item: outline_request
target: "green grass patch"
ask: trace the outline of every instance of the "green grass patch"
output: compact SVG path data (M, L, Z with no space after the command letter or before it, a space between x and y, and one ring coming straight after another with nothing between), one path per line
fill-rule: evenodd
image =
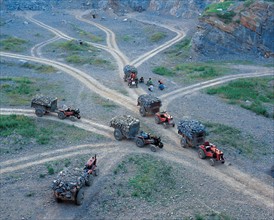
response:
M159 66L155 67L152 71L153 73L164 76L174 76L175 74L175 72L168 68L162 66Z
M78 55L73 55L66 57L66 61L70 63L79 64L79 65L82 64L88 64L98 66L109 66L111 63L108 61L103 59L91 57L87 57Z
M221 19L226 23L230 23L231 22L233 18L236 14L234 11L228 11L228 8L234 4L236 2L232 1L224 1L224 2L209 4L211 5L207 6L203 15L215 15Z
M212 64L208 63L209 64L203 63L187 63L183 64L180 64L175 67L175 71L177 72L177 75L184 75L191 79L208 79L218 77L223 75L227 73L228 72L228 68L224 67L224 66Z
M135 156L131 156L126 160L122 161L114 170L114 175L119 175L126 172L127 173L130 169L130 174L127 179L127 183L130 188L130 193L131 197L137 198L144 199L149 202L156 201L160 193L162 198L163 195L170 195L170 191L174 190L176 184L173 172L173 167L169 165L165 162L149 155L137 155ZM123 193L120 191L118 195Z
M25 63L20 66L25 68L32 69L33 69L39 72L44 73L52 73L57 71L53 66L47 65L42 65L32 64L28 62Z
M182 56L182 53L184 53L184 54L189 52L191 48L191 40L192 39L186 38L172 46L171 48L166 50L165 53L167 54L171 57Z
M235 3L235 1L225 1L223 2L215 3L208 5L205 9L205 13L219 13L221 11L227 11L229 7Z
M4 102L6 96L7 101L5 101L11 105L24 105L30 102L30 98L40 91L40 87L36 85L36 81L33 80L26 77L8 77L6 78L0 78L0 94L2 98L0 102L0 103Z
M80 43L74 40L69 41L63 42L56 44L56 46L68 52L73 52L90 51L88 50L92 51L96 51L96 48L86 43L84 43L80 44Z
M3 116L5 115L1 116L0 117L0 136L5 137L10 135L16 133L22 136L27 137L32 137L36 129L34 122L28 118L24 116L17 115Z
M153 34L150 36L150 41L155 43L160 41L166 37L166 33L161 32L157 32Z
M25 44L26 46L27 41L19 38L13 37L8 37L8 38L0 40L0 50L15 52L22 52L25 48Z
M216 144L218 148L219 148L224 151L224 155L227 148L228 149L232 149L236 150L239 154L243 154L247 156L252 158L255 154L259 154L263 152L260 148L263 148L263 143L256 143L252 137L250 136L248 137L244 136L240 130L232 127L221 124L213 123L203 123L206 127L209 134L209 138L211 142Z
M251 79L242 79L231 82L226 85L214 88L210 88L206 90L207 94L214 95L218 95L226 100L232 104L236 104L244 108L252 111L257 114L262 115L266 117L273 117L274 94L273 91L273 78L262 78L260 79L256 78ZM272 106L272 112L270 112L266 106Z

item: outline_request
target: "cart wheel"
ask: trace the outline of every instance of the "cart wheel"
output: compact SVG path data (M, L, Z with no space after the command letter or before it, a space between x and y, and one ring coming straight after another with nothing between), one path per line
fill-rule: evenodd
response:
M62 201L63 200L55 196L55 200L57 203L61 203Z
M139 111L142 117L143 115L143 118L146 114L146 112L144 108L145 107L141 107L139 110Z
M160 142L158 146L159 148L163 148L163 146L164 146L162 142Z
M88 173L87 178L85 181L85 185L87 186L91 186L93 182L93 176L89 174Z
M154 116L156 124L160 124L160 120L158 116L156 114L155 117Z
M65 119L66 116L65 116L64 112L58 112L58 118L61 119Z
M119 129L115 129L114 132L114 136L116 140L121 141L123 137L122 133Z
M98 176L99 174L99 168L97 168L95 169L93 174L95 175L93 176Z
M34 110L36 111L35 112L36 116L41 117L44 115L45 111L43 109L39 108L38 108Z
M212 157L210 160L211 161L209 161L211 166L214 166L215 165L215 161Z
M140 138L136 138L135 142L138 148L139 147L141 148L144 147L144 145L145 145L143 140Z
M165 122L164 121L163 125L166 130L168 128L168 124Z
M220 163L224 164L226 162L224 160Z
M79 115L78 114L77 119L81 119L81 116Z
M186 140L187 139L183 138L181 140L181 146L184 148L188 147L187 146Z
M84 197L84 193L83 189L80 189L77 194L76 197L75 201L76 205L81 205L83 202Z
M156 152L157 150L156 146L152 145L151 144L150 149L152 152Z
M205 152L201 149L198 150L198 155L200 159L205 159L206 157Z

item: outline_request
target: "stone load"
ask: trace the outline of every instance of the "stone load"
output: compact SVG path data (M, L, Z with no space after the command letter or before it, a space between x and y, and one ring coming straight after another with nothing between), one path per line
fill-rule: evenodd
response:
M58 188L62 188L65 190L70 190L76 186L82 187L83 185L84 187L85 182L88 177L88 173L82 169L78 168L74 168L70 169L66 168L58 174L57 179L52 182L55 183L59 183L57 184L53 184L52 188L54 189L54 190ZM66 186L65 189L61 186Z
M138 104L139 105L150 108L150 107L155 106L155 105L160 107L161 105L161 100L158 98L149 94L150 95L143 94L145 95L140 95L137 100Z
M133 127L139 127L140 125L140 120L133 117L130 115L124 115L122 116L117 116L111 119L110 123L110 127L117 128L118 128L126 133L131 131L129 130Z
M201 123L199 121L193 120L180 120L178 124L178 132L185 135L190 139L193 139L195 133L196 134L201 133L205 133L205 126Z
M41 95L37 95L32 99L32 103L35 104L48 107L51 107L52 102L58 99L56 98L54 98Z

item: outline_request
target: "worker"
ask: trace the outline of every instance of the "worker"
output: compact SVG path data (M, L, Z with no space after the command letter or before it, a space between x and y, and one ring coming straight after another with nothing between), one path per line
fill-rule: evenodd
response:
M161 80L158 80L159 86L158 84L158 89L163 90L164 90L165 86Z
M144 79L145 78L141 77L140 76L139 83L144 83Z
M149 79L146 84L147 84L147 86L153 85L153 82L151 78L149 78Z
M152 83L150 86L149 84L148 90L151 92L153 92L154 87Z

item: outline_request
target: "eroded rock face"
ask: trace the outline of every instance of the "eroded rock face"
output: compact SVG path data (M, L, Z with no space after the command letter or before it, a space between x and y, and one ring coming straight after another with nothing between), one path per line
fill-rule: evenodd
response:
M274 8L272 3L258 1L248 7L241 4L234 8L235 15L230 23L227 24L216 16L205 16L200 19L200 23L197 31L192 40L193 50L197 53L209 56L213 55L240 54L252 54L258 56L262 56L266 58L274 57L274 46L273 42L274 36Z
M73 9L77 8L94 9L103 9L112 8L115 12L124 11L137 11L141 12L145 10L162 14L170 15L178 17L190 17L197 16L201 12L202 12L206 5L216 1L212 0L152 0L46 0L2 0L0 3L2 8L8 10L50 10L53 8Z

